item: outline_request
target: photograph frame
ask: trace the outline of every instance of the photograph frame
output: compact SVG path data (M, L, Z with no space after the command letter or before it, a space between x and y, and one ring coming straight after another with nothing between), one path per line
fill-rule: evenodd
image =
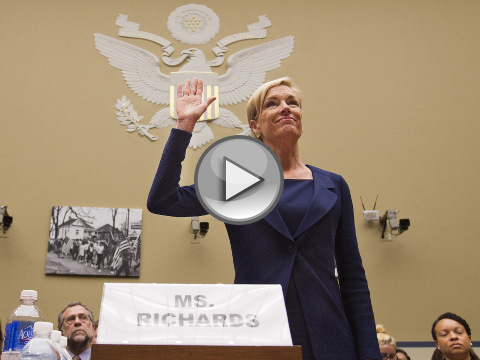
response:
M100 276L111 277L140 277L141 236L142 232L142 209L60 206L53 206L51 212L49 237L46 257L45 274L52 275Z

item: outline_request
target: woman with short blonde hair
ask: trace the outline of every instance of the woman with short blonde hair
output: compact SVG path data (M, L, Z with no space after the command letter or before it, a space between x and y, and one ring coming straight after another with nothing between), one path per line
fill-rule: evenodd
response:
M375 336L375 324L368 287L356 237L352 202L347 183L342 176L304 163L300 159L298 142L302 134L302 120L301 93L287 77L265 83L255 91L247 106L247 116L252 133L275 153L283 170L283 189L280 200L271 212L255 222L240 225L225 223L230 241L235 271L235 284L278 284L282 286L292 343L301 346L303 360L339 359L346 360L382 359ZM177 123L166 144L149 195L147 206L152 213L170 216L199 216L207 214L198 197L194 185L180 186L182 164L196 122L215 98L202 101L204 84L200 78L177 86Z
M299 107L302 108L302 94L300 90L292 82L291 78L287 77L283 77L265 83L258 88L252 95L250 99L247 104L247 120L250 126L250 120L258 121L258 116L261 112L262 106L266 95L271 88L278 86L283 85L287 86L293 90L299 103Z

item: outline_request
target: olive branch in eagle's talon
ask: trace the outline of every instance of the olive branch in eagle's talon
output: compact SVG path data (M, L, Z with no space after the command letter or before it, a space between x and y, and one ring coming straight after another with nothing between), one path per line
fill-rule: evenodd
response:
M121 124L127 127L126 132L133 132L137 131L141 136L145 136L154 141L158 139L158 137L151 135L148 131L155 126L149 125L143 125L138 123L143 119L143 116L139 116L137 112L133 107L133 104L130 104L130 100L126 99L125 94L121 99L117 99L117 102L115 106L116 110L117 120L119 120Z

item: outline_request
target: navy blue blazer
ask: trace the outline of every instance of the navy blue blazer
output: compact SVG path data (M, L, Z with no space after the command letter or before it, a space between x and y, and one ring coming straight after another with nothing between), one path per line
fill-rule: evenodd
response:
M236 284L281 284L285 298L290 280L293 275L296 284L315 358L328 360L337 359L381 359L368 286L356 238L352 202L348 186L341 176L309 165L314 179L314 193L307 211L294 236L290 234L277 208L260 221L245 225L235 225L225 224L231 244ZM148 197L147 208L153 213L171 216L198 216L208 214L197 199L194 186L179 186L181 167L191 135L185 131L172 129ZM335 266L338 272L338 282L335 276Z

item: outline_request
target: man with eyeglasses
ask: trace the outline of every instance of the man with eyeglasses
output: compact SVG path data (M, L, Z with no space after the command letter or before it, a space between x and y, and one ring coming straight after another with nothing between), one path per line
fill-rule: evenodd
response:
M84 305L79 302L74 302L67 305L60 313L58 317L58 328L62 333L62 335L67 337L67 350L72 357L73 360L90 360L91 354L91 343L93 335L93 324L94 320L92 312Z

